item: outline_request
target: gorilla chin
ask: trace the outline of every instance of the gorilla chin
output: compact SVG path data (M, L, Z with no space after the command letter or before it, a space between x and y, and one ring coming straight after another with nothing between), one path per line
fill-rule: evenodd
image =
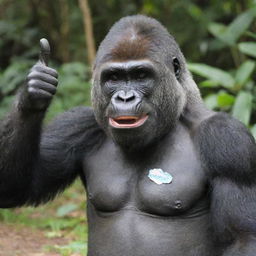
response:
M108 133L112 138L114 142L118 145L125 151L132 152L136 153L147 147L157 141L157 135L156 137L157 132L155 128L156 127L154 117L150 115L145 115L145 114L139 117L137 116L119 116L114 118L109 118L109 122Z

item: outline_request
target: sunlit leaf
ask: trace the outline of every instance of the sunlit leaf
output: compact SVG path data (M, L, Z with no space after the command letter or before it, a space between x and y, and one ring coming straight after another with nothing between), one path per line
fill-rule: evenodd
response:
M240 43L238 44L239 50L245 54L250 55L248 56L256 57L256 43L254 42L243 42L245 43Z
M232 76L229 73L214 67L213 67L203 64L202 64L193 63L188 65L189 70L194 73L219 83L219 85L222 85L223 87L231 89L234 85L234 80Z
M217 100L218 96L215 94L211 94L207 96L204 98L204 100L205 104L208 108L213 110L214 109L218 106L218 104Z
M231 39L232 37L233 42L236 42L243 33L247 30L254 18L254 13L251 9L237 16L229 26L228 25L227 32L227 37Z
M210 33L220 40L226 44L231 45L235 44L234 43L232 39L227 38L226 34L227 32L227 26L224 25L219 23L217 23L213 22L209 24L208 29Z
M200 87L202 87L215 88L219 86L219 83L216 81L210 80L206 80L201 82L200 81L200 85L199 83Z
M232 116L236 118L242 122L246 125L248 125L249 124L252 107L252 94L248 92L242 91L240 92L239 92L232 110Z
M235 101L235 97L232 95L225 92L220 92L222 93L219 93L217 98L218 106L221 107L227 107L232 106Z
M236 73L235 79L237 84L240 86L244 85L248 80L250 77L252 73L255 68L255 62L248 60L249 61L245 61L238 69Z

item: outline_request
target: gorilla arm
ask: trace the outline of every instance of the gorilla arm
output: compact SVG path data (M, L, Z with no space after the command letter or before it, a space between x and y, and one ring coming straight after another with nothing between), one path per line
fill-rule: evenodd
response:
M50 49L48 43L45 39L41 41L41 51L40 60L31 70L27 78L27 81L17 98L17 101L13 110L0 124L0 146L1 150L0 159L0 207L11 207L20 206L26 204L33 204L35 205L53 198L55 194L63 189L72 182L78 174L81 167L79 162L81 154L87 151L86 145L91 145L92 139L88 139L87 144L82 141L95 133L96 123L91 109L85 108L77 108L62 115L41 135L41 126L46 111L56 90L57 80L57 75L56 71L46 66Z
M251 256L255 255L256 249L256 157L256 149L255 140L241 123L225 114L220 113L201 123L197 132L196 139L200 149L200 154L203 163L208 173L209 181L211 185L211 213L213 229L218 242L221 246L222 256Z
M30 205L38 205L39 203L46 202L51 199L59 192L67 186L81 173L82 163L82 158L96 147L98 142L103 134L96 123L92 109L85 107L77 107L61 115L45 129L40 137L40 117L35 114L30 117L18 117L19 113L13 112L8 119L4 121L5 125L1 125L0 133L1 135L0 145L3 150L0 155L0 208L6 208L20 206L25 204Z

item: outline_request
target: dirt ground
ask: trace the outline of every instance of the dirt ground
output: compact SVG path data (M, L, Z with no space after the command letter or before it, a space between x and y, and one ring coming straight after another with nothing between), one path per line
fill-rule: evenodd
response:
M6 224L0 223L0 256L58 256L61 254L48 252L45 248L46 246L61 245L65 245L67 242L67 240L63 238L46 238L43 232L32 228L24 227L15 227L15 225Z

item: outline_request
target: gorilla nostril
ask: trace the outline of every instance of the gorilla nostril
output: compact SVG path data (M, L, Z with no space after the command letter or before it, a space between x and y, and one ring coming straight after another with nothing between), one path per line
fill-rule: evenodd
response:
M136 98L134 93L132 92L128 92L120 91L116 97L116 100L119 101L123 102L127 103L125 102L130 102L134 100L136 99L134 98Z
M129 102L135 100L135 96L133 95L129 97L126 97L124 101L127 102Z
M115 97L116 101L123 101L123 98L118 95Z

